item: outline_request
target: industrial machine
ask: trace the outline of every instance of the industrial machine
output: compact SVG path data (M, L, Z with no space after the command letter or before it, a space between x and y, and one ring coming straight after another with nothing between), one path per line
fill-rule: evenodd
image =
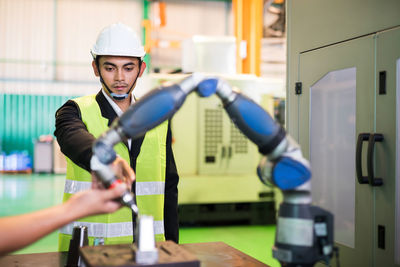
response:
M283 193L284 199L280 207L277 225L275 245L273 249L273 256L281 262L282 266L312 266L318 261L329 262L333 252L333 214L311 205L310 182L311 174L308 161L303 157L299 146L287 135L282 127L274 121L268 113L257 104L231 87L228 83L221 79L213 78L205 78L200 74L196 73L178 83L152 90L127 110L94 144L93 151L92 168L108 188L118 180L108 166L115 160L116 154L112 146L126 139L140 136L174 115L190 93L195 92L201 97L208 97L214 94L221 100L228 115L245 136L257 145L259 152L264 156L257 169L258 175L262 182L279 188ZM135 214L139 214L132 193L127 191L121 199L122 203L132 208Z

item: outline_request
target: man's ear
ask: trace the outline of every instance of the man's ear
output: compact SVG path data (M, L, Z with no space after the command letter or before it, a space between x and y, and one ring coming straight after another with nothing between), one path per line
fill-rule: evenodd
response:
M142 61L140 70L139 77L141 77L146 68L146 63L143 61Z
M97 67L97 65L94 59L92 62L92 66L95 76L98 77L100 76L99 71Z

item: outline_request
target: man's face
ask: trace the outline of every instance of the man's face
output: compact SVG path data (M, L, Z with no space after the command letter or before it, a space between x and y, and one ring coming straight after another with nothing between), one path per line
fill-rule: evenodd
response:
M99 70L93 61L92 65L96 76L99 76L100 72L104 82L113 93L120 94L126 94L132 86L136 79L136 78L141 76L145 68L144 62L142 66L139 73L139 69L140 59L132 57L116 56L101 56L99 59Z

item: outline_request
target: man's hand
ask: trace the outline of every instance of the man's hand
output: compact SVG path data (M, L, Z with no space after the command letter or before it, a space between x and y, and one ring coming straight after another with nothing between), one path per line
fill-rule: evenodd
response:
M131 190L133 181L135 180L135 174L134 172L128 163L122 158L118 156L117 156L113 163L111 164L111 168L112 168L116 176L124 182L129 190ZM92 174L92 189L103 189L104 187L93 171Z
M128 188L131 189L133 181L134 181L136 177L134 172L130 166L131 165L122 158L118 156L117 157L116 159L111 165L116 175L116 176L124 182L125 182Z

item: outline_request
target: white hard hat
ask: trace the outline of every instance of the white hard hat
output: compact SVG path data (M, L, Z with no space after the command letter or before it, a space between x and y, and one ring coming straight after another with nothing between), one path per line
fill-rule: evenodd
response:
M96 42L93 46L91 53L94 59L99 55L119 56L123 56L136 57L143 58L145 54L144 48L141 44L141 42L138 36L131 28L124 24L120 23L116 23L108 26L101 31L97 38Z

